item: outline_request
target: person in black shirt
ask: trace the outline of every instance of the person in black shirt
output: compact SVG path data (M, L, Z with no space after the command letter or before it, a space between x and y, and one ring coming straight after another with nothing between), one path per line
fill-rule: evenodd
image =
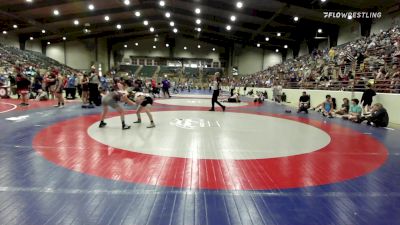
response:
M368 120L367 125L371 125L375 127L387 127L389 122L389 117L387 112L383 105L379 103L375 103L377 104L374 104L371 111L371 115L361 118L362 122L364 120Z
M372 104L373 98L376 94L374 90L372 90L371 85L372 84L367 84L367 89L363 91L365 92L363 94L360 102L362 103L363 108L366 108L366 111L369 112Z
M299 100L299 107L297 112L299 113L303 111L307 114L308 112L309 107L310 109L310 96L306 94L305 90L302 94L302 95Z

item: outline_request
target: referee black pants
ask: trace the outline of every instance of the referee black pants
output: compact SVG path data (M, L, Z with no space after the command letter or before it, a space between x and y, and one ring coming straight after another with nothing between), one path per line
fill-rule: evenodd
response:
M212 108L210 109L214 109L214 107L215 103L216 103L223 108L225 107L218 101L219 91L220 90L215 90L213 91L212 100Z

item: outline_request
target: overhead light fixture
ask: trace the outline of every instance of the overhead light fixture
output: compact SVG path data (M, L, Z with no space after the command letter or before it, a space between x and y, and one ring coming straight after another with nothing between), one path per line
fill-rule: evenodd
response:
M200 8L196 8L195 11L196 14L200 14L201 13L201 9Z
M155 31L154 27L150 27L149 31L150 29L150 32L154 32Z
M299 20L299 17L296 16L292 19L296 22Z
M54 15L58 16L60 14L58 10L56 8L53 12Z
M260 47L261 46L260 43L257 43L257 47Z
M34 40L34 38L32 37L30 37L30 40Z
M44 30L40 31L44 34L47 32Z
M65 41L67 38L64 36L62 39Z
M47 45L50 45L51 43L52 42L47 42Z
M288 48L288 45L284 45L284 48Z
M166 45L167 49L169 46L168 42Z
M174 27L175 25L176 24L172 21L169 23L171 27Z
M196 19L196 24L201 24L201 20L200 19Z
M73 24L74 22L74 25L79 25L79 21L78 20L74 20Z
M88 33L92 32L88 29L86 27L83 31L85 32L83 33Z
M318 29L318 33L322 33L322 29Z
M96 7L92 4L89 4L88 7L89 10L94 10L95 8Z
M146 26L148 26L149 22L146 20L144 20L143 24Z
M129 4L130 6L130 0L124 0L124 4L128 6Z
M168 12L166 12L165 15L165 17L170 18L171 16L172 15Z
M229 25L227 25L226 28L226 30L230 31L231 30L231 26Z
M352 15L349 14L347 18L348 20L352 20L353 19Z
M200 49L201 47L201 45L196 46Z
M154 42L157 42L158 40L158 38L154 38Z
M184 50L187 50L187 48L188 47L184 46Z
M322 3L323 1L323 3L327 1L325 0L321 0Z
M26 2L31 3L34 1L32 0L26 0Z
M236 16L232 15L230 18L230 19L232 22L236 21Z
M156 49L156 47L157 46L153 45L153 49Z
M277 52L279 52L279 49L274 50Z
M200 27L196 27L195 30L199 32L201 32L201 28Z
M109 16L105 16L104 19L105 21L109 21L110 19L110 17Z
M165 1L161 0L159 3L160 6L163 7L165 6Z
M266 36L265 41L269 41L270 40L268 36L267 38Z
M174 33L177 33L178 31L177 27L176 29L175 27L173 30Z
M213 48L212 51L215 51L217 49Z
M124 47L125 48L129 47L125 44Z
M279 38L281 35L281 33L278 32L277 35Z
M117 24L116 27L119 31L122 27L120 24Z
M140 11L136 11L135 14L136 17L140 17L141 16L141 12Z
M18 25L14 24L13 27L15 29L19 28L18 27Z
M3 31L3 34L7 34L7 31Z
M236 3L236 7L240 9L241 8L243 7L243 3L239 1L239 2Z
M136 46L140 45L136 42L135 45Z

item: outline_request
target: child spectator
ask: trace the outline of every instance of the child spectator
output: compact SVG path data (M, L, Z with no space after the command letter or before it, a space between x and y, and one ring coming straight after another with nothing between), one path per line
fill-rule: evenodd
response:
M362 109L360 105L359 104L359 100L357 99L352 99L352 101L349 110L349 114L345 115L343 115L342 119L347 119L354 122L359 123L361 122L361 117Z

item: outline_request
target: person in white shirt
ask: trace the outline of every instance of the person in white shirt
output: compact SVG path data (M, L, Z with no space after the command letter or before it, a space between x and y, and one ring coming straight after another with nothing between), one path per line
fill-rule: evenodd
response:
M221 106L222 110L225 111L226 107L219 102L218 99L220 88L220 83L221 81L219 76L220 76L219 72L216 73L215 74L214 79L212 83L212 88L213 92L212 99L212 108L208 111L215 111L215 110L214 106L216 102L219 106Z

